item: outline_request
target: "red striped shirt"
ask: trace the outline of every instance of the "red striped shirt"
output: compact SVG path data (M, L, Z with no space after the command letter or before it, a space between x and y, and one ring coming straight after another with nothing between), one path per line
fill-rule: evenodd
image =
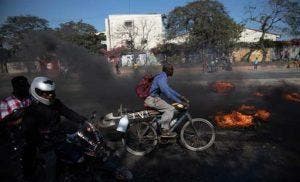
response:
M5 117L10 114L13 113L14 110L21 108L27 107L31 104L31 100L27 98L27 99L20 100L14 96L12 95L7 97L2 100L1 99L0 106L0 121Z

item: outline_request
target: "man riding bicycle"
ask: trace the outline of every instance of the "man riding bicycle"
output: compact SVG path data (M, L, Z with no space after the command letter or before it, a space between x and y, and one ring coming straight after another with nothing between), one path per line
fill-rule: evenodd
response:
M161 98L162 95L166 96L169 99L174 102L179 103L186 105L185 101L185 97L181 95L174 90L170 87L169 86L167 81L169 76L170 77L173 75L174 69L172 65L168 63L167 63L163 65L162 72L154 77L152 84L150 88L150 95L145 99L144 103L148 106L154 108L163 113L160 120L159 119L158 123L161 124L162 130L162 136L167 137L174 137L177 135L175 132L171 132L169 131L170 127L170 123L174 115L175 109L174 107Z

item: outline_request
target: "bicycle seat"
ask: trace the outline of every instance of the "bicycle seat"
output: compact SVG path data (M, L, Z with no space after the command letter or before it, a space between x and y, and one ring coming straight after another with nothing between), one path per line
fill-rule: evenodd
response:
M144 108L147 110L155 110L155 108L153 108L144 103Z

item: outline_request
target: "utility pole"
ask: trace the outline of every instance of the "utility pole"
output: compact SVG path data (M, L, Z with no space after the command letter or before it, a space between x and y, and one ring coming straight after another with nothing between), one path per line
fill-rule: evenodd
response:
M129 14L131 14L131 10L130 3L131 5L131 0L129 0L129 5L128 3L129 9Z

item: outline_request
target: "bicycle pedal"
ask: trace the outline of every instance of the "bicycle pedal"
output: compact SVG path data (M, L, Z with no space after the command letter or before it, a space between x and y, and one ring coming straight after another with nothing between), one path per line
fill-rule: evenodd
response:
M178 135L172 136L162 135L159 137L167 139L176 138L177 136Z

